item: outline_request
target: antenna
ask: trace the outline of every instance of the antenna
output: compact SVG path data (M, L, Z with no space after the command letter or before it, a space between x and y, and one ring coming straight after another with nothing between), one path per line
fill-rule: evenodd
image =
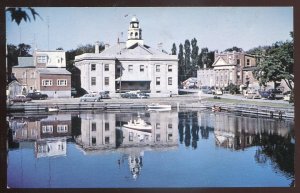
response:
M48 42L48 52L49 50L49 31L50 25L49 16L47 16L47 28Z

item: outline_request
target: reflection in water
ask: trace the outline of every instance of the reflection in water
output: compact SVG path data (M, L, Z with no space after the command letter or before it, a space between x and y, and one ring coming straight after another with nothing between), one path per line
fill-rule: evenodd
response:
M163 111L161 112L131 112L127 113L117 112L86 112L70 114L40 115L25 116L19 115L8 116L9 126L9 131L8 142L10 151L15 149L30 148L34 151L35 159L41 159L47 157L57 158L62 156L67 157L68 153L68 143L76 143L76 147L80 148L84 155L110 154L114 152L118 153L118 157L114 163L120 167L126 167L128 173L134 181L140 180L139 176L143 175L142 169L146 166L150 165L149 160L145 159L146 152L166 152L172 150L178 151L179 143L186 147L186 152L189 149L195 151L202 148L199 144L201 140L206 141L213 139L213 145L219 149L231 152L237 152L246 150L248 148L255 148L254 158L258 164L267 164L271 162L275 172L281 172L290 180L293 187L294 171L294 150L295 140L293 132L294 123L289 121L252 117L237 116L233 114L189 111L191 112L185 112ZM123 125L139 117L152 127L150 131L142 131L123 127ZM208 151L215 151L214 147Z

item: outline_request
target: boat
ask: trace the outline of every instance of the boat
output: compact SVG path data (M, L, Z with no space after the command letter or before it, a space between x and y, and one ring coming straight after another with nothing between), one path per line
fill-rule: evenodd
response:
M171 110L171 105L167 105L157 104L149 104L151 105L147 105L147 109L150 110L163 111L167 110Z
M221 107L219 106L213 106L212 109L213 112L220 112L221 111Z
M48 107L48 112L58 112L59 111L59 107Z
M152 128L153 127L149 124L148 124L138 116L138 119L136 120L131 120L126 124L123 125L123 127L136 130L142 131L151 132Z

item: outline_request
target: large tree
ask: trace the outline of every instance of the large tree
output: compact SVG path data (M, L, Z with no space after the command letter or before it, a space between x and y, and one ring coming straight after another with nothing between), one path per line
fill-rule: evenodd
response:
M294 62L294 49L293 40L289 41L283 42L277 42L271 46L271 48L258 54L259 58L257 62L257 68L254 72L255 77L259 80L260 84L265 85L270 81L279 82L282 80L284 80L289 88L293 91L294 87L294 74L293 70ZM292 32L291 35L293 38Z
M178 83L180 84L184 79L184 60L183 45L181 44L179 45L178 60Z
M191 53L190 41L187 39L186 41L185 39L184 48L184 80L190 77L191 75L191 71L192 71L191 67L191 63L190 59Z
M171 51L172 53L172 55L176 55L177 53L176 45L177 44L173 43Z
M233 48L228 48L224 51L226 52L230 52L234 51L239 52L243 52L243 49L241 48L239 48L235 46L231 47Z
M191 69L190 67L191 72L192 73L190 73L192 77L193 77L197 76L198 62L198 57L199 47L197 46L197 42L196 38L195 38L191 40L192 49L191 56Z
M12 67L18 65L18 57L25 57L32 56L30 53L31 46L23 43L22 43L17 46L12 44L8 44L7 47L7 75L8 81L10 81L12 77L11 76L12 71Z

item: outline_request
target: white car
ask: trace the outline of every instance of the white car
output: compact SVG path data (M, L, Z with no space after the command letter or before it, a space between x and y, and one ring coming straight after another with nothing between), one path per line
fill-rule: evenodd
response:
M100 102L101 100L101 96L97 94L86 94L81 97L80 98L80 102L89 102L87 101L94 102Z
M224 93L220 90L215 90L215 95L222 95Z

